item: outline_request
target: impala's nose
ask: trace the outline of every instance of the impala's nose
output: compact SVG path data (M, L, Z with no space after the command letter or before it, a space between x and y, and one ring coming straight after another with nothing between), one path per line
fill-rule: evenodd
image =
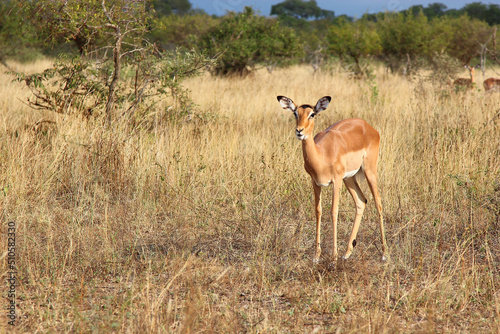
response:
M301 132L305 129L303 128L296 128L296 137L301 140L305 139L305 137L303 133Z

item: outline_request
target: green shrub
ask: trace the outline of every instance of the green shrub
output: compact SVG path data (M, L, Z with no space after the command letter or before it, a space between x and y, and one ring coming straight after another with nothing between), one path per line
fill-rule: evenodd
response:
M339 56L345 65L357 76L368 76L370 71L364 60L377 55L382 51L380 39L374 27L375 23L364 20L359 20L352 23L347 21L342 21L337 25L331 26L327 35L328 45L331 52Z
M259 63L263 64L272 62L282 65L300 57L303 53L302 48L292 29L280 26L277 20L257 15L249 6L241 13L228 13L219 24L206 32L202 37L200 43L200 48L210 55L219 55L218 62L212 69L212 73L218 75L225 75L232 74L243 75L248 73Z

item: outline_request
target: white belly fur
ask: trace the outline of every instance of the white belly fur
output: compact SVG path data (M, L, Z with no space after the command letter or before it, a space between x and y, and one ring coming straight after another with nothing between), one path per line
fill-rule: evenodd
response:
M352 177L357 174L361 167L357 169L349 172L346 172L343 178L344 179ZM322 182L315 181L316 185L322 187L326 187L328 186L333 182L330 180L325 183L320 183Z
M315 181L316 185L321 187L325 187L329 186L329 184L333 181L329 181L326 183L320 183L317 181Z
M357 169L353 171L347 172L346 172L343 178L343 179L353 177L358 172L360 168Z

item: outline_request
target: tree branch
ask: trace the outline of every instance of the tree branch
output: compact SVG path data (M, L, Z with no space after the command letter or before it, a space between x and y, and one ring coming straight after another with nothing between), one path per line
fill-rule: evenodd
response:
M486 49L487 51L496 62L500 65L500 60L497 55L496 50L496 37L497 27L494 27L493 30L492 34L493 46L493 50Z

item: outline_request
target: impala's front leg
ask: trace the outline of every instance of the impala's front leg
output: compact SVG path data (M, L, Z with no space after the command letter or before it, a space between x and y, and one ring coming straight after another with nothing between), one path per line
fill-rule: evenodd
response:
M334 181L334 185L332 205L332 212L333 234L333 260L336 261L338 256L337 239L337 229L338 213L340 194L340 189L342 184L341 179L335 180Z
M322 211L321 202L321 187L316 184L314 180L312 181L313 185L315 198L316 224L316 248L315 255L313 261L313 262L318 264L321 253L320 239L321 225L321 215Z

